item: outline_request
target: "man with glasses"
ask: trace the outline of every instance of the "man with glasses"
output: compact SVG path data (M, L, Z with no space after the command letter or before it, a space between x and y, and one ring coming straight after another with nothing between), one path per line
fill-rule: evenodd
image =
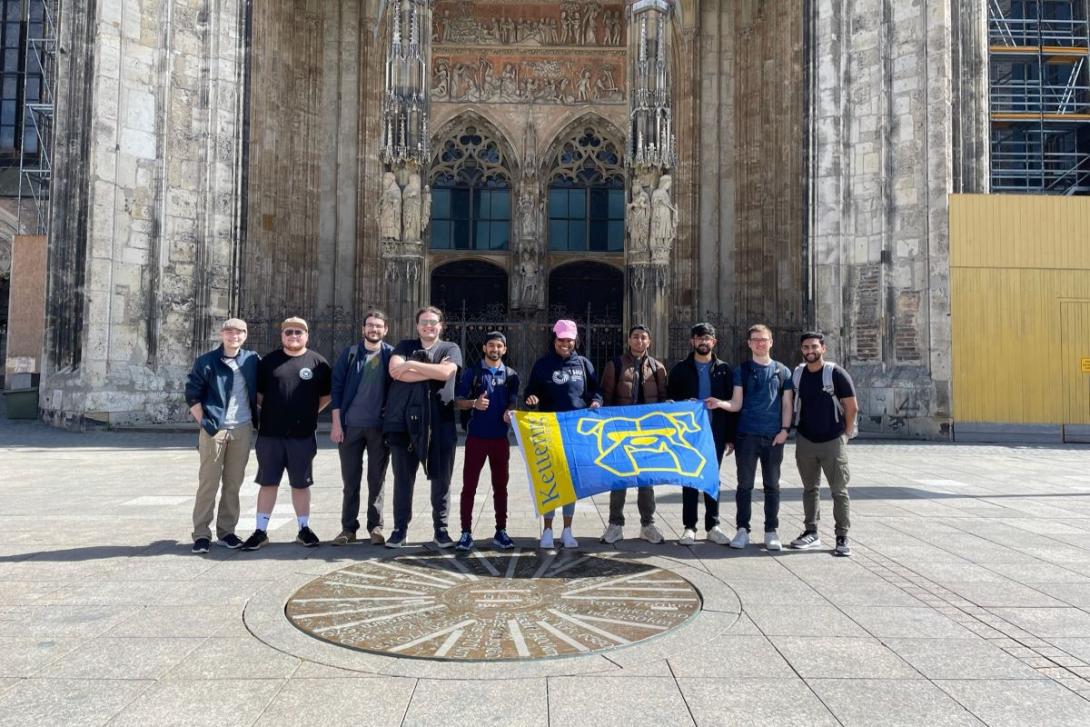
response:
M336 546L356 543L359 526L360 497L364 452L367 456L367 486L366 531L372 544L382 545L385 541L382 530L383 488L390 454L381 428L389 383L388 366L393 348L383 340L387 330L387 318L383 312L373 309L367 313L362 329L362 340L344 349L338 358L332 372L332 425L330 440L337 444L343 485L341 518L342 530L331 543Z
M316 433L318 415L331 401L331 372L328 362L319 354L308 349L309 330L306 321L292 316L281 323L281 348L266 355L259 364L257 380L258 404L261 413L256 448L258 471L255 480L259 487L255 531L242 546L243 551L257 550L268 542L267 531L276 500L279 484L286 469L299 529L296 542L306 547L316 547L320 541L309 526L313 459L317 452Z
M715 327L702 321L691 328L691 352L688 357L673 367L668 377L667 391L671 400L697 399L703 401L709 413L717 458L717 473L724 455L733 451L737 418L729 400L732 390L732 374L730 365L716 356L714 352L717 341ZM699 490L683 486L682 493L683 534L678 541L678 545L694 545L696 541L696 529L698 514ZM708 540L721 545L727 544L730 540L719 524L719 500L703 492L705 507L705 528Z
M415 319L418 338L403 340L393 350L388 366L391 382L383 426L391 452L394 471L394 529L385 543L388 548L404 548L412 512L412 499L417 469L422 465L430 481L434 541L441 549L454 546L447 529L449 497L457 438L454 409L455 379L463 361L460 349L455 343L441 340L443 316L439 308L428 306L417 310Z
M729 546L740 550L748 545L751 523L752 495L758 462L760 462L763 481L765 546L768 551L782 551L782 544L778 535L778 518L780 498L780 473L785 443L790 431L793 413L793 386L789 368L771 358L773 339L770 329L764 324L756 324L747 329L747 342L753 358L735 369L731 408L740 412L735 454L737 471L736 510L737 532Z
M216 525L218 544L231 549L239 548L243 543L235 533L240 513L239 494L249 456L253 429L252 422L257 410L257 370L260 357L253 351L242 348L247 336L247 324L242 319L230 318L223 323L220 333L221 345L198 358L188 376L185 389L186 400L191 414L200 426L198 447L200 458L199 481L193 512L193 553L208 553L211 537L210 525L215 507L217 490L221 494Z

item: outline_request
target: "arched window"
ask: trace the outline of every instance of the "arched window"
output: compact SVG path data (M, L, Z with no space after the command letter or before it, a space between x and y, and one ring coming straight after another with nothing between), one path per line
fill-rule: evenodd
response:
M550 250L564 251L623 252L625 200L624 175L620 151L615 143L606 139L593 128L585 128L563 143L558 150L548 183L549 243Z
M473 125L469 125L444 142L432 167L432 209L430 229L430 245L431 249L478 250L505 250L509 247L511 209L509 176L499 144Z

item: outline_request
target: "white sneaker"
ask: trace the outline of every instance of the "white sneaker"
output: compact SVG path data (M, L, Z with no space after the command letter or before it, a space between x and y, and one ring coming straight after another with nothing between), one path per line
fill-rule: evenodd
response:
M573 549L579 547L579 544L573 535L569 526L562 529L561 537L561 541L564 548Z
M550 529L542 532L539 548L544 549L552 549L554 546L554 536L553 531Z
M659 544L664 542L664 537L658 528L652 523L641 528L640 535L641 539L653 544Z
M740 528L729 544L731 548L738 549L744 549L749 543L749 533L745 528Z
M774 530L772 531L766 531L764 537L765 546L768 551L782 551L782 544L777 532Z
M717 525L707 532L707 539L719 545L727 545L730 541L725 532Z
M608 544L612 544L623 539L623 530L622 526L610 523L604 532L600 540L604 543Z
M691 546L696 544L696 534L694 530L686 527L678 541L678 545L685 546Z

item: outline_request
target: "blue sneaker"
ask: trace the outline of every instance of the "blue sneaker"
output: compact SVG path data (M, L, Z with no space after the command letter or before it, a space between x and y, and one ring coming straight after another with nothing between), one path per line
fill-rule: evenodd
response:
M474 545L474 541L470 531L463 531L460 538L455 548L460 551L468 551L472 549Z
M445 529L436 530L433 542L440 548L449 548L453 546L454 542L450 537L447 530Z
M401 548L405 547L406 542L406 531L395 529L386 540L385 545L386 548Z
M513 542L504 529L498 529L495 534L492 540L492 545L497 548L502 549L511 549L515 547Z

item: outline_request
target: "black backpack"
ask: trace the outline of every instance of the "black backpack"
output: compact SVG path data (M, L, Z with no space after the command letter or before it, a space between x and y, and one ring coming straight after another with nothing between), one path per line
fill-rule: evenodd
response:
M469 389L468 399L475 399L479 394L480 380L483 370L479 362L471 369L473 373ZM468 426L475 409L470 408L468 409L459 409L459 416L460 422L463 432L468 432ZM505 383L511 376L513 371L505 362L503 367Z

